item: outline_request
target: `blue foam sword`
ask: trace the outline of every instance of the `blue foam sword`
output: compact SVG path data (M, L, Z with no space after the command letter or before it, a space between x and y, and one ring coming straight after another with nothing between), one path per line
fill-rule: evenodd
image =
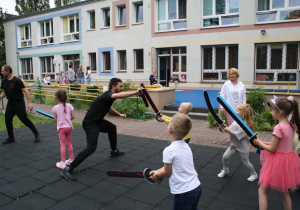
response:
M37 112L47 117L54 119L54 116L45 112L42 111L38 109L36 109L36 113Z
M221 96L217 96L217 100L229 114L240 126L246 133L250 138L250 142L255 148L262 149L253 143L254 139L258 138L257 137L257 131L255 134L252 130L236 113L228 104Z

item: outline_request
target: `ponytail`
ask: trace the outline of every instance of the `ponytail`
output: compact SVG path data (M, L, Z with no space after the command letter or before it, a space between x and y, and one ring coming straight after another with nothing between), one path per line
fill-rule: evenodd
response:
M296 130L298 134L300 134L299 133L300 129L300 123L299 114L298 105L297 101L293 99L292 101L293 107L292 117L290 121L291 124L296 126ZM299 135L298 136L298 140L300 141L300 135Z

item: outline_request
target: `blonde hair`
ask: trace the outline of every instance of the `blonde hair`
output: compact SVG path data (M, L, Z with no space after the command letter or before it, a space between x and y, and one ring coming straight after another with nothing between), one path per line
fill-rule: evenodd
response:
M193 108L191 103L189 102L183 102L184 103L181 103L180 107L181 105L182 109L186 110L187 115L192 109Z
M253 117L254 115L252 107L248 104L239 104L238 106L237 104L237 109L244 115L241 117L246 123L254 132L256 131L255 124L253 121Z
M188 117L188 115L181 113L176 113L172 118L169 124L169 125L171 128L171 135L177 138L178 139L182 139L190 132L192 125L192 123L190 117Z
M227 73L228 80L230 77L230 73L232 73L237 75L237 78L239 78L239 74L237 69L235 68L230 68Z

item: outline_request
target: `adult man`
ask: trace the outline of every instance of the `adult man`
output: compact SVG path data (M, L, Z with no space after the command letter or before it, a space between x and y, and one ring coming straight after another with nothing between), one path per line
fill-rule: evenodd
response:
M115 99L125 98L137 94L140 90L121 92L123 89L122 80L116 78L112 78L109 83L109 90L98 96L91 105L84 119L82 124L83 128L86 133L87 143L87 148L80 152L76 157L72 163L63 171L59 173L68 180L76 181L76 178L73 174L73 169L77 167L81 163L96 150L98 141L99 132L109 133L108 134L111 150L110 157L115 157L124 155L125 154L117 149L117 135L116 126L107 120L103 119L108 112L109 111L114 114L124 118L126 118L126 114L121 114L111 107Z
M77 83L80 84L84 84L84 70L82 65L80 63L79 68L76 73L77 77Z
M69 82L70 84L74 84L75 82L75 73L73 69L73 64L70 64L69 67L68 72L68 76Z
M0 96L0 100L6 96L7 96L8 102L6 107L5 116L5 121L7 129L8 135L9 136L6 140L1 143L3 144L7 144L15 142L13 131L13 126L12 122L15 115L17 115L21 122L31 129L35 137L34 142L40 142L40 135L31 121L27 117L26 109L25 104L23 92L25 92L28 104L28 107L31 111L33 108L28 90L25 87L22 81L17 77L13 76L12 72L12 68L8 65L4 65L1 69L1 73L5 78L1 84L1 88L3 91Z

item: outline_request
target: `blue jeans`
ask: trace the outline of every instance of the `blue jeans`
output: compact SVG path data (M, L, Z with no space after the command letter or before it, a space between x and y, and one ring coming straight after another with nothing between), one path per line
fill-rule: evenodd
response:
M197 208L202 192L202 188L200 184L198 187L191 191L181 194L176 194L174 198L173 206L173 210L195 210L199 209Z
M76 82L73 80L69 80L69 84L74 84Z
M88 77L87 80L87 84L90 84L91 82L91 77Z
M80 84L84 84L84 77L77 77L77 83Z

